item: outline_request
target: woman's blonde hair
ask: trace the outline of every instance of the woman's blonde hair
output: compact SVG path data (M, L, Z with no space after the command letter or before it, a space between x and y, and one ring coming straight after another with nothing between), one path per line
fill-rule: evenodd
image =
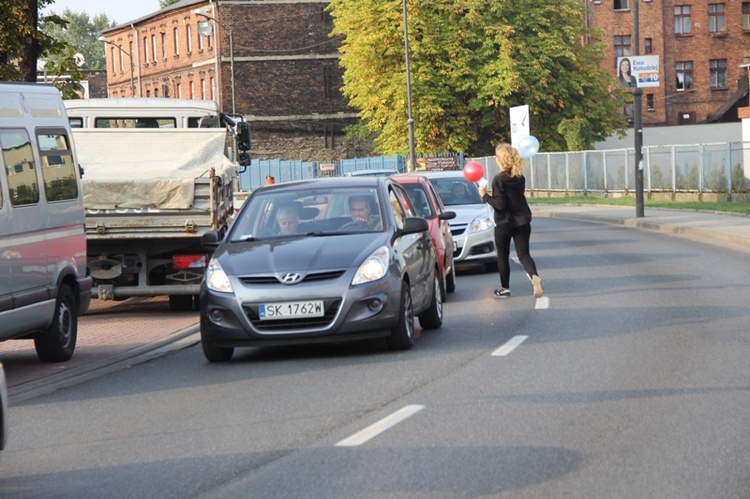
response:
M502 143L496 146L495 155L496 161L498 166L502 172L506 172L510 177L517 177L522 175L526 165L518 153L517 149L506 143Z

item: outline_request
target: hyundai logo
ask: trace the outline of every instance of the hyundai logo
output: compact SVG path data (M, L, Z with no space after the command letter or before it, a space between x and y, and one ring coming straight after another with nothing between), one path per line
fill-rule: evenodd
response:
M281 282L284 284L295 284L301 281L302 280L302 276L298 273L285 273L281 278Z

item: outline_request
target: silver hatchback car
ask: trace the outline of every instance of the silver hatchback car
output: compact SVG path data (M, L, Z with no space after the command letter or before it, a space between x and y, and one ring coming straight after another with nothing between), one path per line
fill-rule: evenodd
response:
M200 295L201 339L205 357L212 362L230 360L236 347L321 343L384 337L389 347L395 350L411 348L414 337L414 315L425 330L442 326L443 310L438 265L425 218L415 217L407 194L399 184L386 177L353 177L349 178L327 178L271 185L256 190L248 199L225 237L216 231L204 234L202 244L217 247L208 267Z
M480 198L476 184L468 181L460 170L446 171L418 172L430 179L446 208L456 213L456 218L450 221L451 229L454 241L454 261L457 266L476 264L484 265L490 270L495 270L497 266L497 257L494 239L494 225L492 208Z

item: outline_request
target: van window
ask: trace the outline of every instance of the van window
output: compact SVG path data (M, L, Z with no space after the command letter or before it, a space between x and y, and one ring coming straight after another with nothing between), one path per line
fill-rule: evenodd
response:
M79 117L71 117L70 116L69 121L71 128L83 128L83 118Z
M0 129L0 144L6 169L11 204L17 206L39 203L39 192L32 148L29 136L25 130Z
M133 118L118 118L96 117L94 127L97 128L176 128L176 119L172 117L154 118L149 117Z
M45 186L46 200L51 201L74 199L78 198L78 190L75 171L75 167L68 137L64 132L47 131L43 130L36 133L40 153L42 174Z

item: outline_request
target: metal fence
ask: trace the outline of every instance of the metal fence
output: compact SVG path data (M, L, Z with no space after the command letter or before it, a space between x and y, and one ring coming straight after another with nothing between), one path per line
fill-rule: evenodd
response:
M730 193L750 193L750 142L727 142L707 144L647 146L643 149L644 192ZM635 148L626 149L598 150L552 153L539 153L531 159L526 175L528 190L558 192L631 193L635 187ZM243 191L248 191L265 184L267 177L273 177L276 183L327 176L339 176L349 172L370 169L393 169L405 172L406 160L400 156L382 156L365 158L346 159L330 162L314 162L271 160L254 160L240 175L240 186ZM498 171L494 156L465 159L482 163L489 181Z
M650 146L643 148L644 192L689 192L693 193L714 192L719 193L750 192L750 143L734 142L723 143L684 145ZM582 151L554 153L539 153L531 159L526 175L528 190L545 191L608 193L622 193L633 192L635 185L635 148L622 149ZM498 171L494 157L466 158L483 164L487 180L491 179Z

